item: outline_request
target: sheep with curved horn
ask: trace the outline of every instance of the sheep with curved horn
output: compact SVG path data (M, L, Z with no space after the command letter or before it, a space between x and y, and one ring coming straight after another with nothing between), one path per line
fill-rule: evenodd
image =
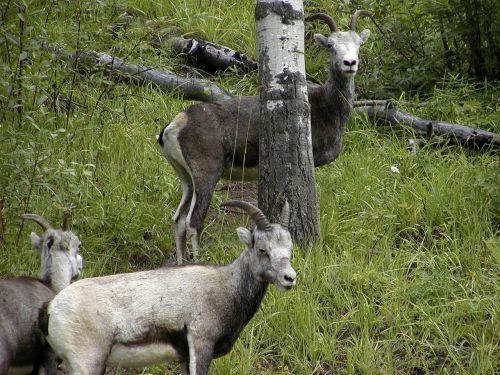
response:
M183 194L179 205L173 217L176 238L177 260L179 264L188 258L187 239L190 238L193 256L197 257L199 246L199 237L216 183L223 175L230 176L235 167L251 168L258 166L259 152L260 105L258 96L249 97L238 97L218 102L193 105L177 115L159 134L158 141L166 158L177 174L182 184ZM339 31L335 22L330 16L321 13L309 16L306 21L321 20L329 26L331 33L328 37L319 34L315 35L315 41L329 52L329 77L326 83L320 86L308 86L308 95L311 113L311 127L314 165L319 166L332 162L340 153L345 127L353 109L354 101L354 78L358 70L360 46L366 42L370 34L369 30L363 30L359 35L354 31L358 18L364 16L372 16L368 11L356 11L352 17L350 31Z
M65 229L55 229L47 219L35 214L26 214L21 217L25 220L32 220L41 226L45 232L40 236L33 232L30 237L33 247L41 252L41 269L40 278L22 277L11 278L0 280L0 375L37 373L42 368L48 373L55 374L57 367L56 359L46 345L44 332L46 328L46 308L50 300L59 292L80 275L83 261L80 252L81 243L78 237L72 232Z
M296 284L296 274L290 263L292 243L290 234L286 228L288 208L283 209L282 224L272 224L258 208L248 203L239 201L229 201L222 205L238 207L244 210L257 225L251 230L237 227L238 236L247 247L234 262L226 266L192 265L169 267L148 271L83 279L69 286L54 298L49 307L48 341L54 350L63 360L70 375L86 375L103 374L106 365L141 368L150 365L173 361L182 363L183 374L198 375L207 374L212 359L223 356L229 352L243 329L257 311L270 283L282 290L290 290Z

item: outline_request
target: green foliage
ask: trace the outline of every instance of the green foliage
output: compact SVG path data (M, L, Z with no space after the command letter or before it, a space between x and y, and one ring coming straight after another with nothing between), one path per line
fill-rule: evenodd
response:
M429 93L437 82L441 82L447 74L458 74L481 81L497 82L500 77L499 63L500 59L500 9L496 1L490 0L479 1L469 0L430 0L422 1L400 0L377 1L365 0L352 0L340 2L319 0L305 1L306 11L311 12L321 11L332 15L342 29L349 25L350 15L357 9L366 9L374 12L374 21L366 19L360 20L358 30L369 28L372 32L372 36L367 44L362 50L361 80L357 80L361 96L373 98L398 97L401 91L415 93ZM310 66L317 57L311 55L308 61ZM323 33L327 33L327 27L322 27Z
M378 128L362 116L354 116L349 125L343 152L337 162L316 170L321 209L322 240L308 252L296 248L294 262L298 275L297 289L284 294L271 287L263 305L229 355L213 362L213 374L491 374L498 372L498 263L500 259L500 162L494 151L476 154L457 146L440 146L428 141L415 155L407 152L405 140L415 135L407 130ZM25 212L40 213L59 225L63 212L71 203L76 205L71 226L84 242L85 277L159 267L175 250L171 221L182 192L175 175L159 152L155 138L161 128L189 103L151 87L139 88L113 79L100 70L86 71L56 59L42 48L43 39L70 49L78 48L105 51L139 64L195 75L180 58L150 47L150 35L190 33L256 55L253 15L254 1L76 1L10 1L0 13L0 197L4 199L5 245L0 248L0 276L38 274L39 256L30 249L29 232L40 230L34 224L21 224L20 215ZM373 9L383 30L392 30L390 45L367 18L360 21L360 28L370 27L374 33L363 52L364 71L357 77L363 96L395 94L402 100L426 100L427 105L409 110L420 117L475 124L499 133L498 87L488 82L474 83L460 74L429 73L430 67L444 68L435 20L427 13L444 2L353 1L335 2L325 1L306 2L308 9L328 11L345 27L354 8ZM233 260L242 248L233 229L248 223L243 219L224 214L216 205L227 198L227 192L216 192L202 238L202 260L221 265ZM215 82L238 93L256 93L256 75L230 71L214 77ZM310 44L306 53L309 78L322 81L326 74L326 55ZM408 54L418 68L408 71L409 63L399 54L426 46L428 62L414 51ZM128 27L115 27L124 9L139 19ZM400 89L427 87L428 91L412 95ZM165 373L163 365L148 369L148 373ZM315 32L326 32L323 25L315 25Z

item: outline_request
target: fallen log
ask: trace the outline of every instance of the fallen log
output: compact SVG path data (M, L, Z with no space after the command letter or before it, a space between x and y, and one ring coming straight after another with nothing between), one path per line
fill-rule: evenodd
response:
M500 135L480 129L475 127L471 127L460 124L453 124L445 122L429 120L416 117L396 107L394 103L388 101L386 105L379 105L381 104L357 107L356 110L362 113L366 113L370 119L392 125L402 125L410 127L416 132L429 138L433 136L445 136L449 142L460 144L467 147L480 148L487 145L500 146Z
M192 64L208 72L213 73L219 71L223 71L231 67L235 67L245 72L258 69L258 63L251 59L248 55L231 49L231 48L219 45L199 39L176 37L169 39L163 39L155 36L152 40L152 45L157 48L166 47L170 47L174 52L185 55L191 60Z
M142 85L152 83L161 89L168 92L177 91L187 100L195 100L207 102L213 102L230 98L234 96L224 89L206 80L190 78L182 78L172 73L168 73L151 68L135 64L128 64L118 57L99 52L82 50L69 52L58 46L43 44L44 48L53 52L57 58L67 61L77 66L83 66L103 67L110 72L122 72L121 79L127 79L137 84Z

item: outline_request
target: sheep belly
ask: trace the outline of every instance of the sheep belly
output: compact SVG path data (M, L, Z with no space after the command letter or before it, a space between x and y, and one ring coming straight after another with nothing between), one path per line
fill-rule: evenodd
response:
M150 344L136 345L131 345L117 344L113 345L112 349L107 361L107 364L113 366L120 366L126 368L141 368L146 366L168 362L180 362L181 358L175 348L171 344L165 343L148 343Z

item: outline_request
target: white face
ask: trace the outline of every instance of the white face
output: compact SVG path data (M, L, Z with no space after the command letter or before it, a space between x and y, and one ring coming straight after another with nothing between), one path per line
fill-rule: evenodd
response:
M72 276L72 280L80 277L82 271L83 265L83 259L80 251L82 244L77 236L71 232L63 232L63 235L66 235L65 242L64 244L68 252L68 261L71 265Z
M292 268L290 260L292 249L292 241L289 231L285 229L279 224L272 224L272 231L264 231L255 229L253 233L245 228L238 228L237 231L240 238L251 250L255 260L253 263L255 275L265 281L275 284L281 291L290 290L296 283L296 271Z
M50 277L54 286L61 289L68 285L71 281L76 279L81 275L83 264L83 259L80 252L81 242L77 236L70 231L65 231L50 229L41 237L32 231L31 236L32 245L42 252L42 278Z
M328 38L320 34L315 34L315 39L318 44L328 49L330 56L330 68L341 72L347 76L354 76L358 70L359 62L359 47L366 42L371 32L367 29L362 31L359 35L354 31L340 32L333 32Z

